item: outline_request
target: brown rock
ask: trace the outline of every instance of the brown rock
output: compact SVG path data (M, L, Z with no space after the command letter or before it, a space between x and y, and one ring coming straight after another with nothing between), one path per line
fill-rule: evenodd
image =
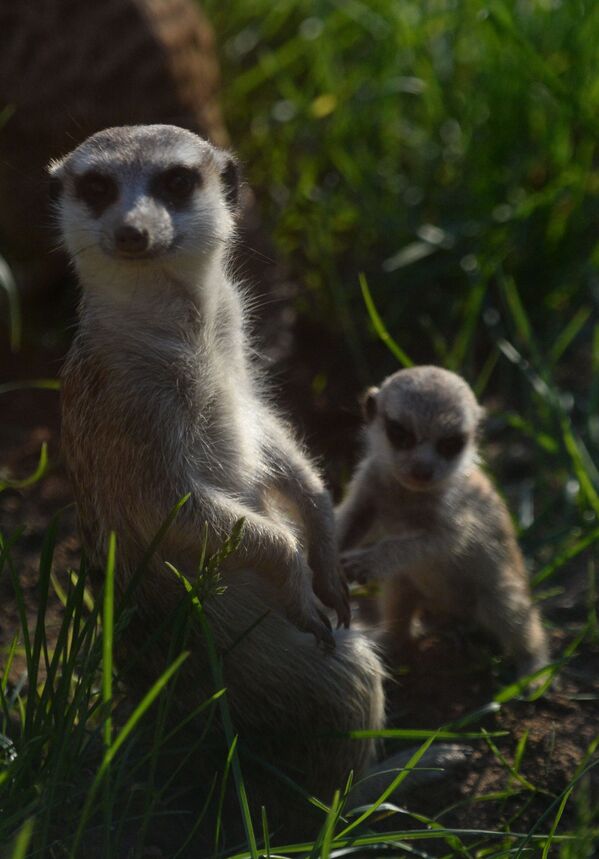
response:
M0 0L0 241L23 289L30 293L56 280L64 272L65 259L58 253L49 253L58 241L52 226L47 194L46 165L51 158L64 154L93 132L114 125L161 122L179 125L196 131L218 145L226 145L227 137L216 96L219 72L212 28L193 0L108 0L94 5L81 0L38 0L34 3L15 3L11 0Z

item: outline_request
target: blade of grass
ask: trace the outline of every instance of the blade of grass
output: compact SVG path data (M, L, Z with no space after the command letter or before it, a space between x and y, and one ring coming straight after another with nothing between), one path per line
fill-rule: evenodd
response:
M509 731L501 730L490 732L462 732L443 729L438 730L410 729L355 730L344 732L341 736L356 739L385 739L422 740L428 739L449 740L484 739L486 736L497 737L509 736Z
M541 859L546 859L549 855L549 850L553 843L555 834L557 827L565 809L565 807L573 791L573 786L567 790L562 799L558 808L554 819L546 842L543 848Z
M214 851L213 858L217 859L222 831L222 818L227 786L232 763L236 752L238 737L234 736L232 741L229 747L222 776L221 786L218 805L216 815L216 819L214 843Z
M321 831L318 837L315 841L310 855L315 859L319 857L326 859L331 855L334 838L334 830L342 809L341 799L339 790L335 790L330 810L327 815Z
M18 640L18 632L15 632L8 649L6 661L2 669L2 676L0 679L0 688L3 693L6 692L10 670L12 665L17 648Z
M34 818L29 818L23 825L17 836L10 859L25 859L28 847L33 833L34 825Z
M157 549L163 540L180 510L187 502L191 496L190 492L180 499L170 512L148 547L139 566L132 575L123 596L121 608L125 608L129 600Z
M550 577L570 560L578 555L599 540L599 526L582 538L578 540L571 546L561 551L552 561L547 564L533 576L532 581L533 587L537 586Z
M51 390L60 391L60 380L53 378L37 378L39 379L22 380L0 384L0 395L16 391L34 389Z
M555 340L549 351L549 358L552 364L556 364L582 329L589 318L592 311L590 307L583 306L578 310L559 334Z
M599 494L595 488L589 476L586 466L592 464L586 461L580 441L576 436L570 420L566 415L562 414L561 423L562 434L565 446L570 456L578 482L584 495L597 516L599 517Z
M45 472L48 464L47 449L47 443L43 442L41 446L39 459L37 467L31 475L23 479L18 480L6 479L0 479L0 492L6 489L24 489L34 484L41 479Z
M455 339L454 344L447 357L447 368L456 371L463 365L468 349L472 342L481 310L487 291L487 283L482 280L469 291L464 307L462 324Z
M599 322L594 326L591 348L591 379L590 386L588 414L596 419L599 412Z
M493 372L499 360L499 351L495 346L487 358L480 371L473 385L473 389L476 395L479 399L483 396Z
M514 757L514 762L513 766L515 771L519 772L521 767L522 761L525 751L528 740L530 730L526 729L517 744L516 751Z
M115 560L116 556L116 532L110 532L109 537L104 582L104 593L102 623L102 701L104 710L103 735L104 748L107 753L112 745L112 725L111 710L113 694L112 680L113 676L114 599ZM111 853L112 811L111 779L110 768L107 765L103 786L104 849L105 859L110 859Z
M270 838L269 827L266 809L263 805L261 808L261 816L262 828L264 847L264 851L263 853L264 859L271 859Z
M498 280L509 309L513 320L516 326L516 330L521 340L525 343L534 359L537 367L542 366L543 362L534 338L529 320L519 293L514 278L500 274Z
M102 680L102 699L106 714L103 727L103 733L105 749L109 749L112 741L112 720L109 714L112 700L113 652L114 620L114 584L115 574L116 534L112 531L109 536L105 575L102 623L103 631L102 641L103 645Z
M518 772L517 768L508 761L495 744L490 737L484 736L489 748L497 760L522 787L534 793L539 793L549 795L547 791L538 788Z
M409 367L413 366L413 362L390 335L384 323L377 310L371 295L365 275L361 272L358 276L364 302L372 324L378 337L387 347L403 367Z

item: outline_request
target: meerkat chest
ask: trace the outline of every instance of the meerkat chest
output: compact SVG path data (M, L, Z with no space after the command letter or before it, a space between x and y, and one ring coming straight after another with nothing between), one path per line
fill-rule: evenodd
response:
M386 505L381 505L381 513L380 518L382 527L386 532L397 536L412 535L420 535L424 538L429 537L439 531L443 526L434 505L427 503L427 499L421 499L417 497L408 499L402 498L394 498Z
M108 470L117 482L139 481L141 471L146 482L151 474L154 481L179 487L182 494L196 480L242 491L251 485L259 468L258 435L250 403L235 395L234 387L206 361L198 361L196 356L154 354L151 362L145 356L127 355L105 357L98 354L86 355L83 349L73 355L64 377L63 427L66 432L70 457L95 463L92 476L99 482L107 469L101 466L102 458L111 457L112 464Z

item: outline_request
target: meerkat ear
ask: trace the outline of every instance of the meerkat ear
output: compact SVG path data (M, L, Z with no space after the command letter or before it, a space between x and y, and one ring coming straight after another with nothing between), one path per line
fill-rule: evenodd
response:
M237 161L230 153L222 152L220 160L220 174L226 201L230 209L235 213L239 209L241 177L240 169Z
M361 402L363 415L367 422L371 423L377 413L377 403L376 398L379 391L379 388L373 386L367 389L362 398Z
M52 160L49 164L47 169L49 174L48 189L48 196L51 203L56 203L60 198L64 189L63 179L64 175L63 160Z

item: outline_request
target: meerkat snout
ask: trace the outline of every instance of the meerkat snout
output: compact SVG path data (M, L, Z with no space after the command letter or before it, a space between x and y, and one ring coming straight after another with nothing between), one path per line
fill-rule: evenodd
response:
M125 255L131 255L135 256L145 253L149 245L149 233L145 227L139 228L135 226L127 224L123 224L115 229L114 234L115 247L117 251Z
M416 461L412 466L410 472L410 477L419 483L426 484L430 482L434 475L434 463Z

